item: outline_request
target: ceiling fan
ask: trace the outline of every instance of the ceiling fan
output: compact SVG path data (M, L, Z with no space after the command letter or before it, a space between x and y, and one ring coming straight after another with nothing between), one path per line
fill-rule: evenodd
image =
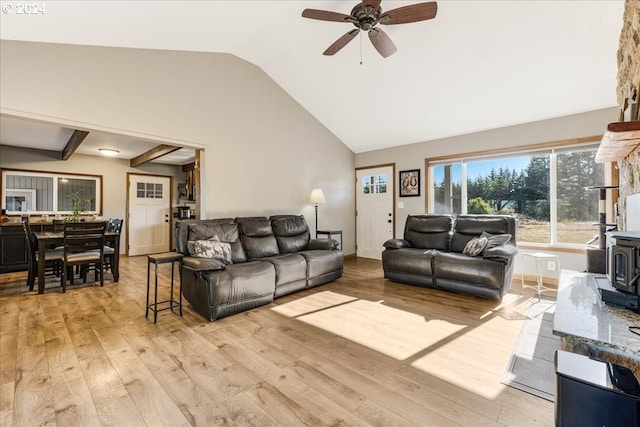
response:
M436 1L415 4L402 7L383 12L380 6L381 0L364 0L355 5L349 15L336 12L313 9L305 9L302 13L302 17L327 21L351 23L357 28L348 32L337 40L322 53L326 55L334 55L351 41L361 30L367 31L370 40L377 51L385 58L395 53L397 49L394 43L384 31L376 25L391 25L417 22L435 18L437 11L437 5Z

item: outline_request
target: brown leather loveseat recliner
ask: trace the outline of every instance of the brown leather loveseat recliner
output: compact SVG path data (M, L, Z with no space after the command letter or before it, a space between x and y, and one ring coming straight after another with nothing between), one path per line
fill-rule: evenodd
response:
M514 258L517 253L516 243L516 221L514 217L505 215L467 215L420 214L408 216L405 224L404 239L392 239L385 242L382 257L384 277L393 281L471 294L482 297L500 300L509 290L513 273ZM465 248L473 238L486 245L478 253L466 254Z

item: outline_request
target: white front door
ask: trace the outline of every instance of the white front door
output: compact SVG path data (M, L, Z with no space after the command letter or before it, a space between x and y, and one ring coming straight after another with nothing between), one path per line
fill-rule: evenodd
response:
M357 235L356 248L357 257L380 259L384 242L393 237L393 222L394 202L393 197L394 179L392 166L386 166L377 168L361 169L357 170L356 191L356 231Z
M168 252L170 248L170 226L171 222L170 199L170 193L171 177L130 174L128 186L129 199L128 208L128 255L132 256L156 253Z

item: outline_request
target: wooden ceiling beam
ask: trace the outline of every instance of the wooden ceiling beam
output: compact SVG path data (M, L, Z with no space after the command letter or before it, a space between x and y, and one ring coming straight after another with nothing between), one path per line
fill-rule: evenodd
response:
M69 140L64 148L61 153L61 160L68 160L71 156L77 149L90 132L85 131L75 130L74 131Z
M178 147L169 145L160 145L140 155L135 157L130 160L130 167L136 167L173 152L178 150L182 147Z

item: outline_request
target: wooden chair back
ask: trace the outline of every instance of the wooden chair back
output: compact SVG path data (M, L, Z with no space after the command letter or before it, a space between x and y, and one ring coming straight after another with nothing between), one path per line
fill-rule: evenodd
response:
M103 258L105 240L106 222L65 222L64 229L64 242L65 260L68 254L91 251L96 251L100 253L100 258Z
M123 219L111 218L107 221L107 226L106 231L116 233L120 235L123 222Z
M28 222L24 220L22 223L26 241L27 249L27 256L29 273L35 270L35 264L36 258L35 260L36 253L35 238Z
M83 280L86 281L86 272L90 265L95 265L95 271L98 272L100 280L100 287L104 285L104 276L103 272L106 222L65 222L64 233L64 255L62 273L62 283L63 293L66 289L67 275L73 284L73 276L72 267L76 265L80 265L82 269Z

